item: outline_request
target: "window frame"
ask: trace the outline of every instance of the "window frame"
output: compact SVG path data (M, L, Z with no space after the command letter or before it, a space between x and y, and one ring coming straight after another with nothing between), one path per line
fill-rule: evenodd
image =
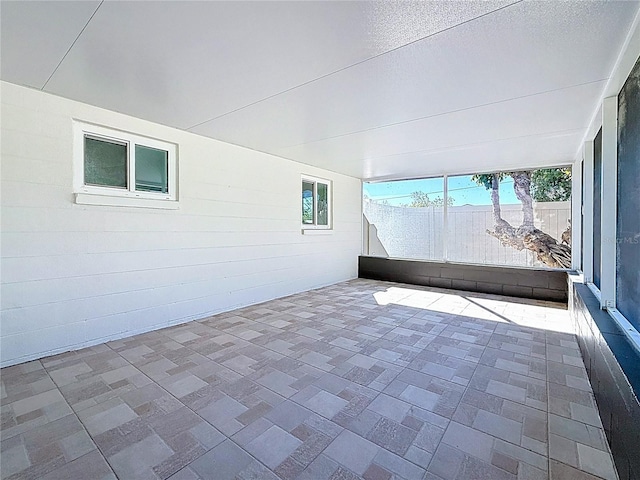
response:
M173 209L178 208L178 146L173 143L133 133L102 126L74 120L74 193L78 204L133 206L147 208L160 208ZM85 183L85 138L90 138L96 140L127 145L127 164L126 169L127 187L106 186L94 185ZM135 165L136 145L161 150L167 152L167 193L136 190Z
M333 201L332 182L329 180L312 176L302 175L300 184L301 188L303 183L313 183L313 192L312 196L313 200L313 223L302 223L302 205L299 207L301 208L300 215L302 230L323 230L325 231L333 229L333 218L332 211ZM325 185L327 188L327 225L322 225L318 224L318 183Z
M466 265L493 266L533 270L544 269L569 272L573 268L553 268L541 266L526 266L505 264L477 263L450 259L449 239L449 207L446 201L443 206L443 254L441 258L423 259L407 258L413 260L431 262L436 262ZM498 170L496 171L482 171L474 173L459 173L392 179L384 178L362 182L361 189L362 202L361 207L364 216L364 183L382 183L399 181L443 179L443 192L444 198L448 198L449 194L448 178L464 176L501 174L509 171L507 170ZM553 169L570 168L572 177L572 190L569 209L571 222L573 223L573 216L574 212L573 208L574 196L573 192L575 165L574 163L554 163L549 166L527 167L518 170L528 170ZM363 255L368 255L368 251L364 249L367 242L363 241L362 250ZM575 257L573 245L570 245L572 254L572 265ZM404 259L401 257L388 256L388 258L395 259Z

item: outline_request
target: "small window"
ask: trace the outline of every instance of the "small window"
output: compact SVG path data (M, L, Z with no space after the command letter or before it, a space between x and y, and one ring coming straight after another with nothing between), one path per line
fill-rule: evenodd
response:
M331 228L331 194L330 181L312 178L302 178L302 226L306 229L327 229Z
M105 198L110 197L121 198L117 201L107 201L108 205L127 205L164 208L158 202L177 201L177 147L173 144L128 133L76 122L75 128L77 165L75 179L76 199L77 203L96 203L95 198L89 198L85 195L95 195ZM145 202L123 201L122 199L145 199Z

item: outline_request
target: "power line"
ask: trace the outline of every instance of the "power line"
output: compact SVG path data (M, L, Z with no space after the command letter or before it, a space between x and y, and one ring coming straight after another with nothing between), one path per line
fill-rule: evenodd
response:
M369 197L372 199L388 200L406 198L410 198L414 192L410 193L412 194L408 194L396 196L381 196ZM476 186L462 187L454 189L448 189L448 192L459 191L471 189L482 188L481 184ZM427 195L430 195L440 193L444 193L444 190L440 191L423 192ZM504 180L499 183L502 184L512 184L514 180Z

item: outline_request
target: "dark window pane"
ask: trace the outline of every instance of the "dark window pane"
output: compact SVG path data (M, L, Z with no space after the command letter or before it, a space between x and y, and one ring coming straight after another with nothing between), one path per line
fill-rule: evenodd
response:
M617 254L616 269L617 291L616 305L618 310L640 331L640 167L640 58L618 96L618 140L617 203Z
M302 181L302 224L314 224L314 200L313 195L314 185L312 182Z
M100 140L89 137L85 137L84 154L84 182L88 185L106 186L111 187L127 188L127 145L104 140Z
M135 145L135 169L136 191L168 193L168 152L163 150L147 147L140 145Z
M319 183L317 185L317 194L318 198L317 211L317 224L319 225L328 226L328 212L329 208L328 195L328 185Z
M581 207L580 211L581 219L581 224L580 247L580 256L579 261L580 269L583 270L584 268L584 236L585 232L584 227L584 210L585 188L585 177L584 162L581 162L580 167L581 165Z
M594 181L593 188L593 283L600 289L601 265L601 185L602 163L602 130L600 129L594 140L594 170L593 175Z

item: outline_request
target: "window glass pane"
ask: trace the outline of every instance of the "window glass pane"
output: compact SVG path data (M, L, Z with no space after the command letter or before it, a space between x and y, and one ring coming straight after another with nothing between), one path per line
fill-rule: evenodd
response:
M547 169L470 175L449 177L449 197L453 199L448 211L448 259L459 262L529 267L570 268L571 260L570 239L571 187L571 170L567 168Z
M329 208L328 189L328 185L321 183L317 183L317 194L318 198L317 211L317 224L325 226L328 225L328 214Z
M640 82L640 58L634 67L630 76L623 87L618 97L618 118L625 120L618 123L617 209L617 220L616 303L618 309L636 329L640 330L640 153Z
M302 224L314 224L314 200L313 195L314 185L312 182L304 181L302 183Z
M559 268L571 268L571 239L570 224L571 202L571 168L557 168L516 172L452 176L447 178L447 229L444 233L444 191L442 178L364 184L365 250L368 255L433 260L443 260L446 233L446 260L464 263Z
M135 145L135 170L136 190L140 191L168 193L168 152L163 150L148 147L140 145Z
M84 144L84 180L85 184L90 185L127 188L127 145L104 140L100 140L89 137L85 137Z
M363 184L364 205L365 253L372 256L432 260L443 260L443 254L444 196L443 177L437 178Z
M594 169L593 176L594 180L593 187L593 283L600 289L601 265L601 184L602 162L602 130L600 129L594 140Z
M464 175L448 177L448 185L449 195L453 200L448 219L448 259L457 262L485 264L530 266L534 264L533 256L510 245L505 245L489 232L496 232L496 214L505 221L517 228L523 221L522 206L515 195L513 177L498 173L494 199L493 174Z

